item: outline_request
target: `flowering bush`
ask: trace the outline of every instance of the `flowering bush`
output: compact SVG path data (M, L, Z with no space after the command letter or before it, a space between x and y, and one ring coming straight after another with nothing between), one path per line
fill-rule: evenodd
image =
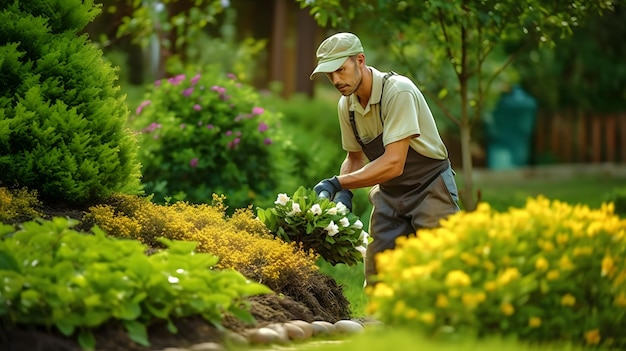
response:
M161 201L167 196L195 203L209 202L213 193L228 195L229 206L237 208L245 207L265 196L269 205L284 172L273 160L281 158L275 145L278 135L278 124L280 116L259 106L259 96L255 90L237 81L234 75L227 76L215 71L207 70L201 74L181 75L156 81L146 98L136 109L132 123L133 127L140 135L140 155L143 166L143 180L146 185L146 192L155 194L155 201Z
M525 208L498 213L483 203L473 213L459 212L443 222L441 228L420 231L418 237L399 240L396 250L377 255L380 283L367 291L371 296L369 310L386 323L417 325L434 334L448 330L477 332L481 335L494 334L512 334L527 341L562 341L593 346L601 345L623 348L626 344L623 328L626 322L626 221L615 215L612 202L595 211L581 205L575 206L540 197L528 200Z
M257 212L258 218L266 225L273 235L287 242L301 243L303 249L307 251L312 250L333 265L340 263L352 265L362 262L369 239L368 233L363 230L363 224L358 217L350 212L344 204L332 202L324 198L318 198L313 190L303 187L299 187L291 198L285 194L279 194L275 202L276 207L265 209L259 208Z

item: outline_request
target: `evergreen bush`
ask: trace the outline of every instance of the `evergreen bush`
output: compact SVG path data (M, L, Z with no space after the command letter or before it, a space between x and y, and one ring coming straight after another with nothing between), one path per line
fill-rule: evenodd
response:
M0 3L0 101L0 182L6 186L17 186L37 190L43 200L52 200L68 204L79 205L105 198L114 192L139 193L141 189L139 165L136 158L137 145L133 135L124 128L129 112L116 81L116 70L103 60L101 51L91 44L88 36L78 34L99 13L99 7L89 0L10 0Z
M443 221L441 228L419 231L418 236L399 240L396 250L381 253L377 258L381 282L369 291L371 297L369 309L383 321L391 324L410 325L439 336L454 333L475 333L482 336L511 335L528 342L561 342L593 347L624 348L626 341L622 330L626 322L626 221L615 215L613 204L605 204L595 211L584 205L575 206L540 197L527 200L526 208L514 208L502 213L493 210L483 202L474 213L460 212Z

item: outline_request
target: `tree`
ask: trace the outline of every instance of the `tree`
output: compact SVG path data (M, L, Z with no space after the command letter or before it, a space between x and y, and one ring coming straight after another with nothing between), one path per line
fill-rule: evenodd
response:
M556 39L571 35L572 31L590 13L601 13L614 8L611 0L575 0L564 2L501 0L483 0L479 1L461 0L398 1L390 0L297 0L303 7L309 7L312 15L321 26L343 29L353 28L356 19L371 26L389 49L394 58L412 68L410 76L422 89L425 93L459 129L462 150L463 186L459 193L465 210L474 211L478 200L474 193L470 147L472 139L472 126L480 120L488 103L489 93L496 78L524 51L540 45L553 46ZM455 79L437 88L437 80L432 79L433 73L444 76L451 72ZM454 113L450 107L455 103L459 105L459 113Z

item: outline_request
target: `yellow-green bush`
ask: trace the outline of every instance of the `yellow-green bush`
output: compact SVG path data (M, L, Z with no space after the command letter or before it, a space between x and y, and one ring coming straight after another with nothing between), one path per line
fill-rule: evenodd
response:
M381 282L369 290L370 299L369 311L390 324L419 326L432 335L451 331L463 333L516 335L519 339L535 342L570 342L577 344L625 347L626 339L623 329L626 323L626 221L615 215L612 203L604 204L598 210L537 197L527 201L525 208L496 212L483 202L474 213L460 212L445 220L440 228L420 231L419 236L399 240L397 249L380 254L377 258Z
M264 284L278 292L293 281L306 281L309 275L318 269L315 263L317 257L312 253L308 253L293 244L288 244L272 237L263 223L257 220L249 208L236 210L232 216L226 215L222 197L214 195L213 204L190 204L182 201L171 205L160 205L153 203L148 199L126 195L116 195L109 204L94 206L85 216L92 224L96 224L110 235L136 239L152 247L158 247L157 239L161 237L172 239L198 242L197 251L211 253L221 258L216 268L231 268L240 272L250 279Z
M25 188L13 190L10 190L4 187L0 187L0 222L5 223L11 223L20 221L33 219L42 215L38 210L41 206L41 202L38 200L36 191L30 191Z

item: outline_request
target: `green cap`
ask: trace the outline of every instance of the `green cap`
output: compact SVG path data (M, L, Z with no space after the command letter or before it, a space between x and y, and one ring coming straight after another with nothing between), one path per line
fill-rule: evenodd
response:
M339 68L345 61L348 57L364 52L362 45L358 37L351 33L338 33L322 41L318 49L316 55L318 59L318 65L310 76L311 80L316 73L328 73L333 72Z

